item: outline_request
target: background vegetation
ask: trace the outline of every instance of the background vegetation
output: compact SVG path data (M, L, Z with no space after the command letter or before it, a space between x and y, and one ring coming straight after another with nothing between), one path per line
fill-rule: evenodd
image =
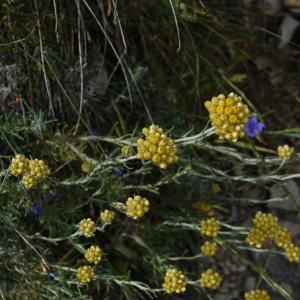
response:
M299 48L296 34L292 43L278 51L278 26L283 16L268 17L253 3L245 1L114 1L5 0L1 2L0 63L0 133L1 137L0 232L0 294L3 299L131 299L242 299L248 278L254 278L253 286L267 287L275 299L299 299L299 267L288 263L271 249L253 250L244 243L245 230L257 210L270 211L294 228L299 227L299 192L297 182L300 175L298 153L283 167L275 152L278 145L286 142L297 149L299 142ZM135 159L134 144L142 129L153 123L161 126L175 139L201 132L209 120L203 102L215 95L232 91L240 94L265 124L264 134L255 140L245 139L233 144L220 142L215 135L204 141L190 139L179 147L180 162L164 171ZM118 219L98 233L93 240L102 247L105 255L96 272L98 278L88 286L79 284L76 278L76 269L83 261L83 249L90 245L91 241L77 234L79 220L88 217L96 220L100 210L113 209L118 212ZM51 177L34 189L26 191L20 182L9 175L8 168L11 158L18 153L45 160L51 168ZM207 212L194 205L201 200L212 205L211 212L222 221L221 251L216 258L208 260L200 255L199 248L203 240L198 231L198 221L207 217ZM166 268L173 265L181 268L191 282L184 296L167 296L162 293L161 286ZM128 220L120 206L132 194L142 194L149 199L151 206L149 213L139 221ZM200 288L196 282L201 271L212 264L224 275L224 280L231 284L216 294ZM128 157L121 153L121 145L131 146L132 155ZM87 161L94 168L86 174L80 166ZM221 191L216 194L211 191L211 183L220 183ZM299 239L299 230L294 230L294 239ZM40 213L35 212L37 205L43 209Z

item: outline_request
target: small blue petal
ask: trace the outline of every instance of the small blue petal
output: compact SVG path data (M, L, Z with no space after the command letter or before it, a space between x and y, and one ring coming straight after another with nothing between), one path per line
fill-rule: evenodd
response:
M38 204L33 204L30 211L27 214L27 215L32 217L36 216L40 216L38 215L42 214L43 210L42 206Z
M244 130L248 136L249 137L253 138L254 137L261 133L264 127L264 124L260 122L256 116L251 116L246 124L244 128Z
M114 169L112 170L115 175L119 177L123 176L123 172L122 169L121 169L117 167L116 168L112 168Z
M49 273L47 276L47 280L50 281L54 281L55 278L54 275Z

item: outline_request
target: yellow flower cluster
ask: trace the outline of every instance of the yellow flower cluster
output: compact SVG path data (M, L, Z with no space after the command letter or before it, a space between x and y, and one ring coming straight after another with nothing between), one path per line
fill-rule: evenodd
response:
M45 178L50 174L50 170L46 163L42 160L38 160L38 159L31 160L27 159L24 155L17 154L12 160L10 165L9 168L11 174L15 176L23 176L22 181L23 184L25 188L30 189L28 188L33 188L40 180Z
M14 176L18 176L27 174L29 169L29 161L24 155L18 154L12 159L9 169L10 173Z
M250 229L248 234L246 240L249 244L258 248L261 248L263 243L268 239L273 241L278 247L285 251L286 256L289 261L292 262L300 263L300 247L295 246L292 242L292 237L290 231L286 228L278 224L278 219L274 216L268 213L263 213L259 211L253 220L254 227Z
M217 251L218 248L216 243L215 242L211 242L207 241L201 246L200 250L203 255L206 256L212 257L216 255Z
M234 142L236 142L240 137L244 137L244 126L248 119L249 113L249 107L243 102L241 97L233 93L231 93L226 97L222 94L212 98L211 101L206 101L204 104L209 113L209 116L213 126L215 127L215 132L219 137L221 139L225 139Z
M289 160L292 155L294 151L294 148L291 147L286 144L284 145L282 145L278 146L277 151L278 156L282 159L285 160Z
M102 249L98 246L95 246L93 245L85 251L84 256L87 261L91 263L97 264L101 261L103 252L102 253Z
M139 196L141 195L137 195L132 198L133 197L129 197L126 203L126 212L128 216L133 218L134 219L140 218L141 217L146 213L148 212L150 204L148 200L146 198Z
M137 139L137 158L144 160L150 160L161 168L166 169L169 165L174 163L178 160L178 156L176 154L176 149L174 146L174 140L170 139L163 131L163 129L156 125L152 125L148 128L143 128L142 132L145 136L145 139L141 138Z
M175 268L170 268L172 269L168 269L166 273L164 278L164 282L162 285L163 288L167 294L178 293L176 294L183 293L186 291L187 280L183 273Z
M289 243L284 246L286 256L289 262L291 262L300 263L300 247L295 246L293 243Z
M81 282L83 284L89 283L94 277L95 276L94 269L93 267L89 266L80 266L77 270L77 277L80 283Z
M200 223L200 233L204 236L212 237L216 237L218 235L220 228L220 223L217 219L213 218L208 218L210 219L202 220Z
M244 298L246 300L271 300L271 298L266 290L257 289L249 292L245 293Z
M279 227L278 224L278 219L272 215L268 213L263 213L260 211L258 212L257 212L254 219L253 220L254 227L250 229L250 230L247 236L246 241L252 246L254 246L258 248L261 248L263 243L266 239L273 239L277 232Z
M210 268L209 269L202 273L201 273L199 281L200 286L206 288L213 289L218 289L222 281L222 279L221 275L217 272Z
M100 212L100 220L105 223L108 224L112 223L112 222L115 217L115 212L106 209L106 210Z
M82 219L79 224L80 230L85 237L90 237L94 236L96 230L96 226L94 222L89 218L85 219Z

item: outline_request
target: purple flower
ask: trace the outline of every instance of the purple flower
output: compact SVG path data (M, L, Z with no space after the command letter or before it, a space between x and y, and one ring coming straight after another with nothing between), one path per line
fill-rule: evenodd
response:
M245 125L244 130L248 136L248 137L252 138L261 133L264 127L264 124L260 122L256 116L251 116L248 120L248 121Z
M47 278L48 281L54 281L55 278L53 274L48 273Z
M30 211L27 214L27 216L33 217L38 216L41 214L42 214L43 210L42 206L38 204L33 204Z
M116 167L112 169L113 174L119 177L122 177L123 176L123 172L122 169L121 169L117 167Z

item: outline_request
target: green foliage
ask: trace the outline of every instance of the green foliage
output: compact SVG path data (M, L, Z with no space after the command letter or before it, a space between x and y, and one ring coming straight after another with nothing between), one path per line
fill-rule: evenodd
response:
M272 249L255 249L246 244L245 239L248 230L244 222L259 210L268 210L268 203L292 201L295 211L299 210L298 200L285 186L288 181L300 178L300 173L292 166L300 160L298 152L284 164L276 155L275 148L287 138L299 139L299 129L293 122L288 130L278 126L274 107L263 109L261 102L256 99L259 89L269 85L270 71L257 69L252 65L260 51L256 45L261 35L251 34L251 22L260 18L260 14L240 3L229 1L164 1L110 1L7 0L1 2L0 65L1 90L0 107L1 166L0 179L0 296L5 299L214 299L214 292L201 288L196 281L209 264L198 249L205 239L199 234L199 222L207 217L206 213L195 208L195 204L204 200L213 206L214 213L222 222L221 232L216 241L223 252L234 254L240 263L247 265L249 274L261 278L263 286L287 299L295 299L253 258L258 254L264 257L282 254ZM268 126L263 136L256 139L243 139L236 143L222 142L213 134L203 102L213 96L232 91L241 94L253 112L259 111ZM141 128L157 123L175 140L180 160L165 171L148 162L136 160L136 141L141 135ZM51 168L51 175L35 188L26 191L19 178L11 176L8 170L11 158L18 153L34 158L43 159ZM93 243L103 248L104 257L95 270L96 278L88 285L81 285L76 278L76 268L86 263L82 253ZM161 288L165 271L171 266L179 267L188 279L188 290L183 296L167 296ZM150 210L142 219L132 220L126 216L125 203L128 197L138 193L150 200ZM97 233L90 240L80 235L78 223L84 218L97 219ZM99 211L112 208L119 216L110 224L100 224ZM284 188L284 196L272 197L271 190L273 186ZM292 89L285 88L274 93L279 100L284 92L290 97ZM217 194L212 192L210 186L218 181L222 190ZM123 155L120 148L125 145L130 146L131 156ZM299 113L298 108L286 117L292 120ZM222 262L215 259L212 265L219 269ZM34 206L43 207L38 217ZM81 170L86 161L91 170ZM244 193L243 190L254 190L258 194ZM54 274L55 280L49 280L48 274ZM2 86L10 93L2 94Z

